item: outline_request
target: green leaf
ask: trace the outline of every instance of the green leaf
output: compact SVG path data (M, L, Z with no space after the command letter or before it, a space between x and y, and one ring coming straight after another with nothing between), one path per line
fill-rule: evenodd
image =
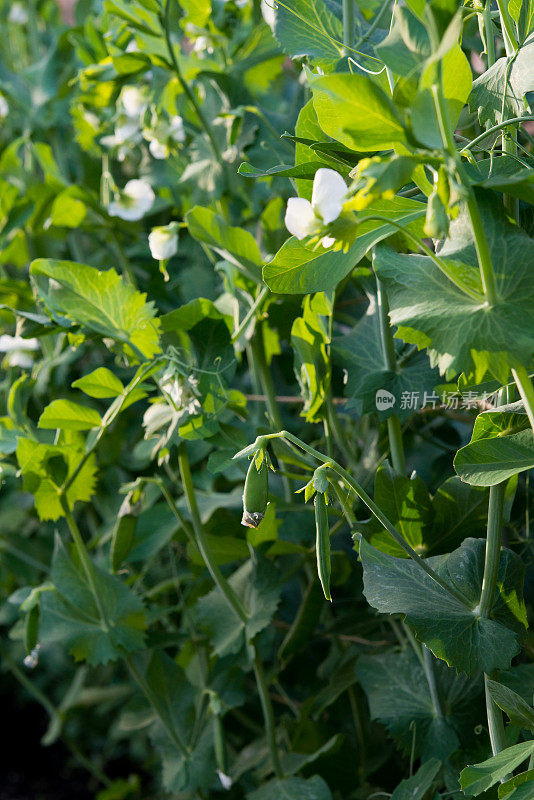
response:
M76 431L62 431L58 444L54 445L41 444L31 439L19 437L17 441L17 458L23 477L24 490L33 494L38 515L43 520L56 520L65 514L60 501L61 489L64 479L72 476L85 456L85 446L82 437ZM76 501L88 502L94 492L96 481L96 460L93 453L86 461L67 491L67 500L71 510ZM58 475L52 465L61 459L68 467L58 484Z
M62 642L77 661L86 660L91 666L119 658L124 651L131 652L144 647L144 633L147 623L142 602L130 589L117 578L104 572L93 564L92 569L100 606L106 619L103 623L85 572L68 551L57 536L51 572L51 578L56 590L42 593L41 601L40 635L43 641Z
M132 354L130 343L139 349L146 358L151 358L160 351L158 330L159 324L152 302L146 303L146 295L137 291L112 269L101 271L87 265L51 259L38 259L32 262L30 270L39 298L57 320L66 317L87 331L112 339L125 345L128 352Z
M301 0L285 0L273 3L275 14L274 34L284 51L292 57L308 56L328 60L338 60L344 55L343 38L343 26L341 20L333 14L330 7L322 0L316 0L312 3Z
M101 417L96 410L78 404L72 401L61 399L52 401L44 410L41 415L38 422L38 427L46 429L87 430L100 426L102 423Z
M424 404L425 397L434 396L434 387L440 382L437 370L431 369L426 353L413 353L403 359L401 342L396 341L397 367L395 371L386 369L380 331L380 320L375 295L369 295L370 302L366 313L348 334L334 338L332 345L334 360L347 371L344 395L349 398L347 410L355 409L359 413L376 413L381 421L395 414L402 422L407 419ZM393 399L392 404L383 408L376 403L377 393L381 390L389 393Z
M521 116L526 113L525 94L534 90L534 73L532 66L534 55L534 34L529 36L515 56L510 58L504 57L499 59L474 81L469 103L470 111L477 111L480 123L483 127L487 123L494 125L512 117Z
M524 431L500 438L482 439L472 442L459 450L454 458L454 468L462 480L470 484L478 486L493 486L523 471L534 467L534 438L531 429L529 429Z
M438 489L432 500L432 506L434 517L431 531L428 537L430 552L443 551L459 545L465 537L482 537L486 533L488 502L488 493L486 489L481 487L473 487L461 481L459 477L455 476L446 480Z
M251 233L241 228L230 226L225 220L210 209L195 206L185 216L190 234L196 239L212 248L225 259L239 268L255 281L260 280L263 260L257 244Z
M442 717L436 716L423 666L410 648L400 652L361 656L356 667L356 674L367 696L371 717L383 723L393 738L405 753L409 753L413 744L415 756L424 760L435 757L445 760L460 747L460 735L466 743L470 741L478 710L475 700L480 693L479 679L459 675L442 662L435 663L435 671L444 710Z
M314 296L307 296L304 301L303 316L295 318L291 331L291 342L294 352L294 371L301 390L301 394L305 400L303 409L301 413L308 422L316 422L320 420L320 413L326 398L330 381L328 356L326 348L329 340L327 327L324 317L316 309L314 305Z
M79 228L85 217L87 212L87 206L79 199L73 196L73 190L69 188L57 195L52 205L50 220L50 224L57 227Z
M487 790L511 773L534 752L534 741L528 741L507 748L491 758L479 764L465 767L460 774L460 784L464 793L469 796L475 796Z
M124 387L121 381L106 367L99 367L90 373L76 380L72 383L72 387L80 390L90 397L97 398L114 398L123 393Z
M379 276L387 284L391 322L398 327L397 335L405 341L428 348L431 361L441 371L468 372L481 367L499 370L498 378L503 379L502 361L508 366L514 358L528 365L534 348L534 318L530 312L534 299L534 283L530 277L534 266L534 241L521 229L511 224L490 193L477 192L480 211L492 258L498 300L491 308L463 291L445 276L428 256L404 255L384 247L377 248L374 264ZM451 225L450 233L438 256L453 269L460 264L474 286L479 277L471 226L465 209ZM504 367L505 380L508 373Z
M267 559L259 559L253 564L249 558L229 579L229 583L248 609L251 617L245 626L217 587L212 590L197 602L196 611L199 622L209 635L215 653L222 656L239 651L244 643L268 626L278 606L282 588L275 567Z
M296 168L308 169L312 168L314 164L335 169L343 174L347 166L346 162L342 162L330 151L320 150L316 148L336 146L341 147L325 134L319 125L312 98L301 109L295 127L295 162ZM312 186L307 179L296 178L295 180L299 196L311 201L312 191Z
M425 553L430 547L425 541L425 533L430 526L432 509L429 495L423 481L415 475L411 478L399 474L386 463L380 466L375 476L374 501L411 546L419 553ZM366 522L355 522L354 531L362 534L369 543L382 552L402 558L408 557L405 552L374 517Z
M514 800L531 800L534 796L534 769L530 769L519 774L502 783L498 787L498 794L499 800L504 800L504 798L511 798L513 794Z
M471 674L480 669L489 673L494 669L506 669L520 648L520 640L526 621L522 593L524 567L520 558L510 550L502 548L499 569L498 585L491 618L481 618L477 612L483 578L484 566L485 540L466 539L459 548L449 555L430 558L429 562L446 584L452 586L466 597L465 604L444 589L411 560L395 558L376 550L363 539L359 547L364 571L364 592L369 604L383 613L402 613L417 637L436 655L460 671Z
M347 276L374 245L397 232L396 228L381 221L369 221L361 224L358 228L358 235L355 242L346 253L341 251L327 250L319 246L316 250L292 237L285 243L275 256L263 269L263 277L271 291L283 294L304 294L334 289L341 280ZM380 214L411 230L416 226L417 231L427 208L420 203L404 198L395 198L391 200L377 200L365 210L364 216L375 213Z
M380 87L369 78L360 74L333 74L328 76L315 79L311 85L314 105L319 124L325 133L355 151L361 152L391 149L396 142L406 142L406 132L391 100Z
M421 765L416 774L409 778L402 781L395 789L391 796L391 800L421 800L433 785L440 769L442 765L440 760L432 758Z
M273 177L290 177L300 179L313 180L318 169L324 167L324 162L318 161L309 161L295 166L279 165L266 169L259 169L246 162L240 165L238 172L242 175L250 178ZM347 166L344 171L344 177L347 177L350 170ZM343 172L337 166L338 171Z
M522 727L526 727L534 732L534 710L529 704L525 702L521 696L508 687L496 681L488 679L487 686L490 694L493 700L500 709L506 713L512 724Z
M280 780L274 779L259 789L246 795L246 800L332 800L332 795L327 785L322 778L317 775L307 779L291 777Z

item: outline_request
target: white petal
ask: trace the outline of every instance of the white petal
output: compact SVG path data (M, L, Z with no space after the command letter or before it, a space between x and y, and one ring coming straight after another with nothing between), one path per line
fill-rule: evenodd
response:
M132 85L133 86L124 86L120 95L120 100L125 113L129 118L138 118L145 110L147 106L147 102L143 94L137 87Z
M0 119L6 118L9 112L9 107L7 102L5 98L1 95L0 96Z
M271 29L274 30L276 20L275 7L275 0L261 0L261 9L262 15L264 20Z
M30 350L35 350L39 348L39 341L34 338L28 339L18 336L11 336L7 334L0 335L0 352L10 352Z
M288 200L285 218L285 224L288 231L300 240L314 233L318 226L318 221L314 213L311 203L307 200L303 198L291 198Z
M335 239L331 237L327 236L324 236L321 241L323 248L327 249L328 248L332 247L335 243Z
M166 159L169 155L169 149L166 143L163 143L154 138L149 145L149 150L151 154L154 158L158 160L162 160Z
M174 141L181 142L185 142L185 134L184 125L182 117L178 116L173 116L170 121L170 133L171 137Z
M326 168L321 168L316 172L313 184L312 201L312 206L315 212L321 216L325 224L328 224L336 219L340 215L347 192L347 187L344 180L341 175L334 170Z
M168 259L175 255L178 249L178 238L176 232L167 230L164 228L154 228L148 238L151 254L154 259L160 261Z

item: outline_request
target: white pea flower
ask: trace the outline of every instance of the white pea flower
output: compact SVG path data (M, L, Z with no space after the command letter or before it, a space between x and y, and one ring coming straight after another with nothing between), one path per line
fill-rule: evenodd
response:
M214 49L210 38L204 35L201 35L196 38L193 48L194 52L198 54L204 53L211 54L214 52Z
M183 416L187 413L191 415L197 414L201 409L201 405L199 401L198 380L192 373L186 378L183 376L173 377L169 377L161 383L161 387L169 396L177 411L182 412Z
M132 85L128 85L123 87L119 96L119 101L120 105L127 117L131 119L138 119L145 111L148 105L145 95L137 86Z
M149 150L151 154L155 159L159 160L163 160L168 158L170 152L168 144L167 144L156 139L152 139L149 144Z
M341 213L347 192L347 187L341 175L334 170L327 168L320 168L316 173L314 178L311 202L303 198L289 198L285 218L285 223L288 231L300 240L317 232L323 225L327 225L337 219ZM331 237L324 237L323 244L326 248L334 243Z
M127 183L122 191L115 195L115 199L109 204L108 213L112 216L116 216L128 221L136 221L142 218L151 208L154 202L155 196L154 192L148 182L138 179L133 179L127 182Z
M8 20L16 24L23 25L27 23L29 18L27 10L23 7L21 3L17 2L12 4L8 17Z
M176 115L171 118L169 126L169 134L171 138L175 141L180 143L184 142L186 137L185 132L183 120L181 116Z
M39 340L34 338L28 339L18 336L12 336L5 334L0 336L0 353L5 353L8 364L12 367L16 366L25 369L31 368L33 364L33 357L32 353L40 348Z
M165 226L154 227L148 237L149 245L152 257L158 261L167 260L177 253L178 249L178 224L172 221L169 225Z
M4 96L0 95L0 119L3 119L7 117L9 112L9 107L7 102Z

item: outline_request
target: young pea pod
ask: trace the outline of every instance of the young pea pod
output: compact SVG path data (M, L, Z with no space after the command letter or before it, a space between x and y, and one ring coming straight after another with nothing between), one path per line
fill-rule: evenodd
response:
M258 468L257 463L257 457L253 458L249 466L245 482L243 498L243 508L242 525L253 528L257 528L263 519L267 508L268 500L268 464L267 459L264 455L261 460Z
M27 654L31 655L38 643L39 625L40 613L39 604L37 603L32 606L28 613L26 614L24 632L24 643Z
M435 188L428 199L424 229L425 235L435 239L440 239L447 235L449 227L449 219L445 208L437 190Z
M133 503L132 493L129 493L126 497L121 506L113 532L112 536L110 556L111 564L111 568L114 573L118 571L126 558L132 550L138 517L141 509L141 503Z
M317 571L323 589L324 595L327 600L331 601L330 584L331 569L330 546L330 538L328 516L326 500L326 494L322 492L317 492L315 499L316 543Z

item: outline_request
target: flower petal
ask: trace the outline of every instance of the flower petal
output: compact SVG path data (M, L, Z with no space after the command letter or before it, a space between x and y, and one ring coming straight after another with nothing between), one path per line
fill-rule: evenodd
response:
M295 197L288 200L285 218L285 224L288 231L300 240L310 235L316 231L318 227L318 221L314 213L311 203L307 199Z
M340 215L347 192L347 187L344 180L341 175L334 170L326 168L320 168L315 175L313 185L312 199L311 203L314 211L322 217L324 224L328 224L336 219Z

